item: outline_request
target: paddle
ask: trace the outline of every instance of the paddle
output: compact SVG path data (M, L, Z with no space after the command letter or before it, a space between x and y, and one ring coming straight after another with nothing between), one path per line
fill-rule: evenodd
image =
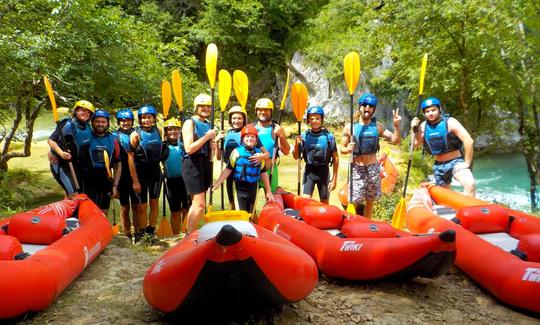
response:
M114 181L113 175L110 168L110 159L107 151L105 149L103 152L104 157L104 161L105 167L109 181L115 182ZM119 227L116 222L116 215L114 199L111 196L111 200L113 208L113 223L112 228L113 236L117 235L119 232Z
M55 96L53 92L52 86L47 76L43 76L44 80L45 87L50 101L53 113L53 119L59 128L58 114ZM75 188L76 192L80 194L80 188L73 164L69 159L68 164ZM65 140L64 135L61 129L60 130L61 140L64 145L66 144Z
M208 45L206 53L206 62L205 62L207 74L211 90L211 116L210 120L211 124L211 129L214 129L214 107L215 85L217 62L218 51L215 44L212 43ZM212 211L213 200L213 196L212 187L210 187L209 200L208 208L208 212ZM213 183L213 159L210 159L210 179Z
M360 75L360 58L358 52L351 52L345 56L344 61L344 76L347 87L349 92L350 98L350 103L349 107L350 115L350 140L352 143L353 137L353 95L359 81ZM349 168L348 172L349 190L347 212L354 214L357 212L353 203L353 174L352 176L353 168L353 154L351 151L349 158Z
M285 107L288 91L290 79L290 71L291 70L287 69L287 76L283 94L282 99L280 105L280 109L278 115L278 125L281 125L282 113L282 112ZM277 157L277 153L279 149L278 143L279 142L274 139L275 143L274 149L273 150L271 159L272 163L270 171L269 178L270 184L272 184L272 179L274 168L276 161Z
M224 113L230 98L231 92L231 76L227 70L221 69L218 75L218 91L221 110L221 130L224 130ZM221 209L224 210L224 187L222 182L221 187ZM221 141L221 147L220 149L223 155L224 149L224 141ZM223 170L223 156L221 162L221 170Z
M292 85L291 94L292 100L293 112L296 118L298 125L298 134L301 135L301 125L304 113L307 106L308 95L306 86L300 82L297 82ZM301 161L302 160L298 159L298 168L297 177L298 175L297 184L297 195L300 195Z
M158 227L156 231L156 235L161 238L165 237L169 237L173 235L171 225L169 221L166 217L166 184L165 177L163 174L163 201L162 218ZM171 83L167 80L163 80L161 86L162 96L162 103L164 122L166 121L169 114L169 110L171 105L172 100L171 93ZM165 140L165 128L163 128L163 133L162 139Z
M179 71L175 69L172 73L172 89L174 96L175 100L177 104L180 115L180 119L183 123L183 105L182 86L182 82L181 77Z
M239 70L235 70L233 73L233 82L234 92L237 99L241 106L244 111L246 110L246 104L247 102L249 89L248 84L248 77L243 71ZM247 119L247 114L245 118ZM247 125L247 120L245 121Z
M392 220L392 225L394 228L403 229L405 221L406 205L405 199L409 176L412 163L414 147L414 141L417 128L413 128L411 131L410 142L409 158L407 168L403 192L402 196L399 203L394 212ZM427 66L427 61L428 55L427 53L423 56L420 74L419 93L418 100L418 104L415 116L418 117L420 110L422 101L424 84L425 75Z

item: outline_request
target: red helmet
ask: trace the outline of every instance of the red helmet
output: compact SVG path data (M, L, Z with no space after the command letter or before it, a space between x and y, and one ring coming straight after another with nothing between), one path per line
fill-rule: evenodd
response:
M258 132L255 126L251 125L246 125L248 126L243 127L241 131L241 138L242 138L247 134L251 134L256 136L257 138L258 136Z

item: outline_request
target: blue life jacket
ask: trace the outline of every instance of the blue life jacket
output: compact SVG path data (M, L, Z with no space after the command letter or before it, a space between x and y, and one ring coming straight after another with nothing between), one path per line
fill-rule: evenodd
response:
M238 156L235 161L231 161L231 165L234 165L234 169L233 174L234 179L238 181L242 181L250 183L256 183L260 179L261 169L261 165L254 165L249 161L249 157L257 153L261 153L261 149L255 148L249 151L243 145L236 148L238 152Z
M127 177L131 178L128 161L128 151L131 151L130 136L131 132L133 132L133 127L130 131L126 132L120 129L113 133L118 141L120 149L120 159L122 166L122 178Z
M90 140L92 136L92 131L88 123L79 122L76 118L66 119L61 132L66 136L71 137L76 150L75 155L78 160L84 160L88 157L85 156L88 151L88 148L90 144Z
M96 169L105 169L104 151L107 151L110 161L110 166L114 163L113 157L115 146L114 147L116 137L111 133L107 132L105 136L101 137L94 134L93 133L90 142L89 149L92 167Z
M461 150L462 146L462 141L458 137L448 130L448 117L450 116L446 115L442 115L441 119L438 123L434 124L425 123L424 138L424 145L428 153L432 155L437 155L449 152L456 150Z
M231 129L226 133L224 140L223 147L224 150L223 157L224 162L227 163L229 162L230 156L233 150L241 145L241 136L240 129L237 130Z
M184 153L183 150L183 146L181 142L176 143L178 144L173 144L169 142L166 142L169 150L169 154L167 159L165 162L165 174L167 178L180 177L182 176L182 158Z
M258 136L259 140L264 148L272 155L275 147L276 142L274 138L273 137L273 131L275 126L275 122L273 120L270 125L265 127L259 126L259 123L256 122L252 124L256 127L256 128L258 132Z
M153 126L149 132L144 130L139 125L135 130L139 136L139 144L135 150L135 156L136 160L140 162L151 163L155 163L160 161L162 156L162 140L157 127Z
M194 142L203 137L211 128L211 126L209 122L205 120L204 122L200 121L198 118L192 117L191 120L193 121L194 125L194 138L193 140ZM194 154L189 155L184 151L184 157L200 155L208 155L210 152L210 141L206 141L200 149L193 153Z
M307 164L314 165L328 165L331 161L334 148L336 148L334 136L325 129L324 128L321 132L315 133L310 130L302 134L303 146L302 154L304 159Z
M357 156L361 154L372 154L377 152L379 148L379 132L375 118L373 118L371 122L368 124L353 123L353 137L355 144L355 148L353 152L353 156Z

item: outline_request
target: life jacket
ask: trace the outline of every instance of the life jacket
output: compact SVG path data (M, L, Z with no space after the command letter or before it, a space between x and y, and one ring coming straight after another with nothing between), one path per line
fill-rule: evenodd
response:
M314 165L326 165L330 163L332 158L332 148L335 148L335 137L324 128L321 132L315 133L310 130L302 134L303 146L302 154L304 159L307 164Z
M194 137L193 141L195 141L204 136L211 128L211 126L209 122L205 120L204 122L200 121L198 118L192 117L191 120L193 121L194 125ZM199 155L208 155L210 152L210 142L208 141L204 143L204 144L200 149L193 153L194 154L188 155L183 149L184 153L184 157L194 156Z
M105 168L104 152L106 150L110 160L110 164L113 164L113 156L115 148L115 136L111 133L108 132L102 137L92 134L89 147L90 157L93 168L97 169L101 169Z
M355 148L352 155L357 156L361 154L372 154L377 152L379 148L379 132L375 118L373 118L369 124L353 123L353 137L355 144Z
M122 151L129 151L131 146L130 141L130 135L133 131L133 129L131 129L128 133L120 129L113 133L116 136L119 143Z
M462 146L462 141L458 137L448 130L448 120L449 116L445 114L441 116L441 120L438 123L434 124L425 123L424 138L424 145L428 153L432 155L437 155L449 152L456 150L461 150Z
M135 150L135 157L137 161L142 162L151 163L155 163L160 161L162 156L162 140L157 127L153 126L149 132L144 130L139 125L135 130L139 136L139 144Z
M233 175L234 179L238 181L242 181L250 183L256 183L260 179L261 169L263 167L263 163L260 165L254 165L249 161L249 157L257 153L261 153L261 149L255 148L252 150L247 150L245 146L242 145L236 148L238 155L231 156L231 164L234 168Z
M91 139L92 135L92 131L88 123L84 123L80 122L75 118L65 119L60 123L63 124L61 131L67 143L65 144L78 161L83 161L87 159L87 154Z
M256 128L258 132L258 136L259 140L264 148L272 155L274 150L276 141L275 140L273 136L273 132L276 124L275 121L271 121L273 122L268 126L262 127L264 126L260 126L258 122L251 123L256 127Z
M166 143L169 150L169 154L167 160L165 160L165 174L167 178L179 177L182 176L182 158L184 153L183 150L183 146L181 142L177 142L175 145L167 141Z
M226 133L224 140L223 147L224 151L223 158L225 163L229 163L230 156L233 150L241 145L241 135L240 130L242 129L237 130L231 129Z

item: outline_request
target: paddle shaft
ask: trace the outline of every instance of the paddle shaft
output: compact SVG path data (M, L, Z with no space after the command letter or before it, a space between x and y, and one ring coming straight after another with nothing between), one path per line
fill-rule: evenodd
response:
M211 130L215 129L214 128L214 114L215 104L214 106L215 93L214 88L211 88L211 114L210 118L211 126ZM211 184L213 181L213 158L211 153L210 160L210 176ZM209 201L209 205L213 205L213 195L212 186L210 186Z
M349 204L352 204L353 200L353 153L354 149L350 152L349 163ZM350 111L350 141L348 142L352 142L354 138L353 135L354 130L353 125L353 96L351 93L350 98L350 103L349 107ZM355 144L353 145L357 145L359 144Z
M221 166L220 170L223 170L224 156L223 158L224 152L224 139L222 139L220 144L221 156ZM221 188L221 209L224 210L224 186L222 181ZM222 109L221 111L221 130L225 129L224 128L224 113Z
M73 164L71 160L68 160L68 165L75 188L75 189L77 193L81 193L80 188L75 170ZM60 129L60 132L61 140L64 145L66 145L66 143L64 135L59 123L58 121L57 124Z
M298 167L297 178L298 176L297 183L297 195L300 195L300 191L301 175L301 160L299 155L298 163ZM301 121L298 121L298 135L301 135Z
M404 198L406 197L406 193L410 171L412 163L414 148L414 144L416 133L418 128L412 128L411 130L410 145L409 157L406 174L404 185L404 188L402 196ZM420 93L419 97L418 106L416 112L415 117L418 117L420 110L423 96Z
M270 170L269 179L270 184L272 184L272 178L275 164L277 159L279 148L279 143L278 139L274 137L274 141L275 143L271 159L272 165ZM282 125L281 124L282 115L281 108L278 114L278 125Z

